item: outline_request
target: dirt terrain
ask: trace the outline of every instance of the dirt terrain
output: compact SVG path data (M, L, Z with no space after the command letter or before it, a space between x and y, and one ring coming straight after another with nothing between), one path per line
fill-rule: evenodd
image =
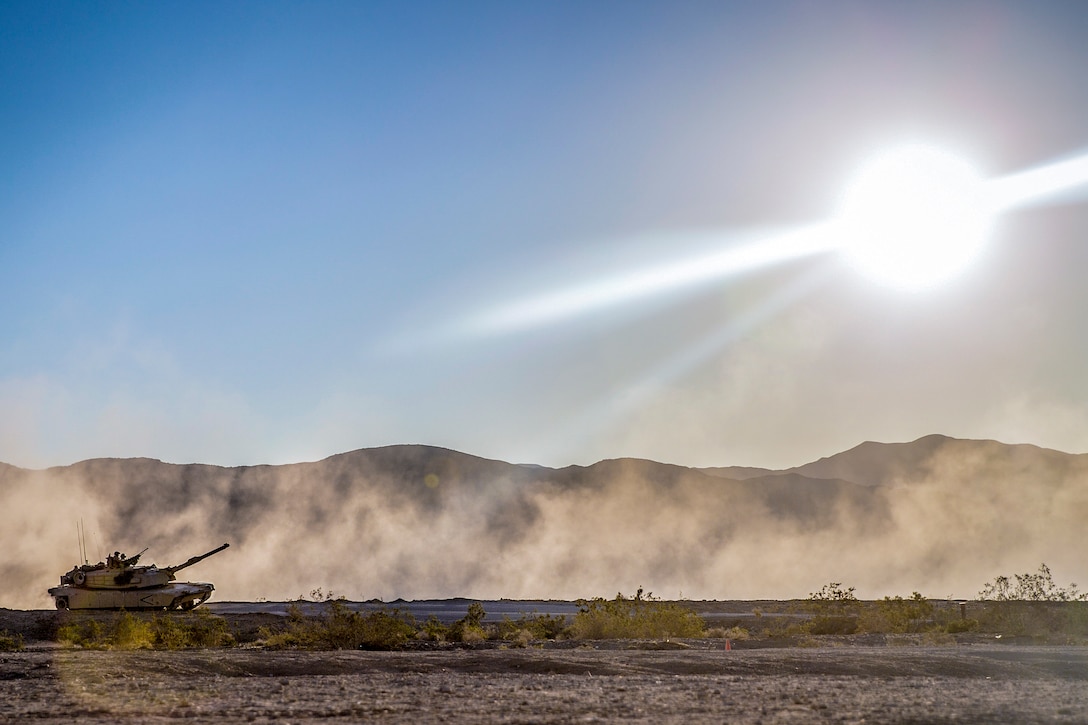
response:
M774 648L725 651L719 643L695 642L680 650L661 643L613 643L608 649L585 646L566 649L458 649L404 652L280 652L239 649L162 652L39 650L0 654L0 717L1 721L160 722L194 719L204 723L251 722L345 722L374 721L559 722L618 720L641 722L725 721L742 723L873 722L1071 723L1088 721L1088 651L1083 648L999 646Z
M706 639L674 641L547 641L523 649L490 640L472 646L416 642L413 650L396 652L265 650L251 644L257 628L278 618L268 613L223 614L242 646L218 649L111 651L64 648L48 639L63 613L0 610L0 630L23 635L25 650L0 653L0 722L167 722L192 719L205 723L264 722L430 722L434 721L555 723L620 720L637 722L840 723L1010 723L1088 722L1088 647L1028 644L979 635L944 639L938 647L924 637L869 635L733 641Z

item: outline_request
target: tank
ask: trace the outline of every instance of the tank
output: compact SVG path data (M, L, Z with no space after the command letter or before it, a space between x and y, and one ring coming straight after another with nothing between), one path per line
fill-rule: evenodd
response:
M210 583L175 581L176 573L228 548L229 544L225 544L178 565L160 568L155 565L139 565L139 560L145 550L129 558L119 552L109 555L104 563L78 565L60 577L60 586L48 590L59 610L112 609L139 610L144 609L177 609L190 610L207 600L215 587Z

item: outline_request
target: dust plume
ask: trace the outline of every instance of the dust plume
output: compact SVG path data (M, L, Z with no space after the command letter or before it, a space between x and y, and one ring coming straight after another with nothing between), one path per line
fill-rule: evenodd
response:
M84 520L90 554L148 549L142 563L177 564L227 541L233 546L178 576L216 584L215 600L288 600L318 588L356 600L463 596L479 598L571 598L631 592L640 585L664 598L802 598L832 580L856 587L859 596L876 597L921 591L928 596L973 597L992 577L1049 564L1061 582L1086 580L1078 548L1088 508L1088 458L1038 448L931 436L909 444L868 444L783 473L756 469L694 469L629 458L561 469L510 464L427 446L395 446L355 451L312 463L228 468L208 465L176 465L148 459L99 459L39 472L0 465L0 507L3 512L0 606L32 609L52 606L45 590L77 561L76 521Z

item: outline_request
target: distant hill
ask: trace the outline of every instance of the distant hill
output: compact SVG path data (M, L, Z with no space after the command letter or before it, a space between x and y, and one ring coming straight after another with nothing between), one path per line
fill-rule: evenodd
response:
M0 607L48 607L45 590L78 559L76 524L82 519L92 561L115 549L132 553L148 546L145 563L175 564L228 540L233 547L184 572L193 579L216 583L216 599L285 599L320 589L353 598L502 597L565 598L632 592L640 586L664 597L723 598L802 597L833 580L857 587L860 595L910 594L973 596L993 575L1034 570L1045 560L1061 580L1084 580L1083 523L1088 515L1088 458L1029 446L928 436L911 443L864 443L848 451L784 471L732 467L697 469L637 459L619 459L557 469L485 459L442 448L406 445L356 450L311 463L238 467L169 464L150 459L97 459L35 472L0 464L0 509L7 514L0 535Z
M849 450L799 466L779 471L747 467L720 467L699 469L711 474L746 480L789 474L815 479L834 479L869 486L884 486L917 481L933 474L935 463L943 464L950 457L976 462L985 457L988 465L1016 471L1041 470L1058 472L1067 471L1073 472L1088 464L1088 456L1069 454L1028 444L1006 444L989 440L963 440L940 435L930 435L908 443L865 442Z

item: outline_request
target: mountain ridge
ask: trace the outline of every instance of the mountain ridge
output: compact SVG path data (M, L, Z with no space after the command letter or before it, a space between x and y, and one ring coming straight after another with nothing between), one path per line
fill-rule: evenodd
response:
M841 453L783 471L744 468L739 479L723 475L724 468L696 468L636 458L618 458L556 468L484 458L446 448L412 444L357 449L310 462L227 467L199 463L175 464L148 458L100 458L39 470L0 466L0 506L20 514L0 535L7 557L0 561L0 606L45 607L44 590L73 563L75 522L84 521L90 549L130 551L150 547L149 555L174 561L230 540L232 549L201 564L196 576L215 583L225 599L285 599L319 587L355 598L578 598L645 586L654 592L705 598L786 598L802 596L831 581L847 582L875 596L914 591L971 594L996 574L1034 569L1044 560L1065 578L1086 574L1079 552L1088 505L1088 457L1029 446L929 436L907 444L864 443Z
M420 443L394 444L359 448L332 454L316 460L285 463L264 463L225 465L196 462L178 463L146 456L128 457L108 457L84 459L72 463L39 468L22 467L0 461L0 469L9 468L24 472L60 470L95 461L147 461L174 466L204 466L228 470L317 464L355 454L400 451L424 451L439 452L518 467L556 471L572 468L584 469L612 461L630 460L685 468L736 480L782 474L798 474L811 478L852 480L834 475L825 475L828 469L843 468L843 461L853 464L852 458L869 455L872 449L909 451L916 454L920 447L929 452L941 445L953 442L991 445L1037 452L1042 455L1081 456L1088 458L1088 453L1077 454L1028 443L1007 443L991 439L956 438L942 434L928 434L912 441L894 442L864 441L851 448L800 465L779 469L751 466L690 466L631 456L601 459L589 464L570 464L563 466L551 466L535 463L518 463L478 455L446 447Z

